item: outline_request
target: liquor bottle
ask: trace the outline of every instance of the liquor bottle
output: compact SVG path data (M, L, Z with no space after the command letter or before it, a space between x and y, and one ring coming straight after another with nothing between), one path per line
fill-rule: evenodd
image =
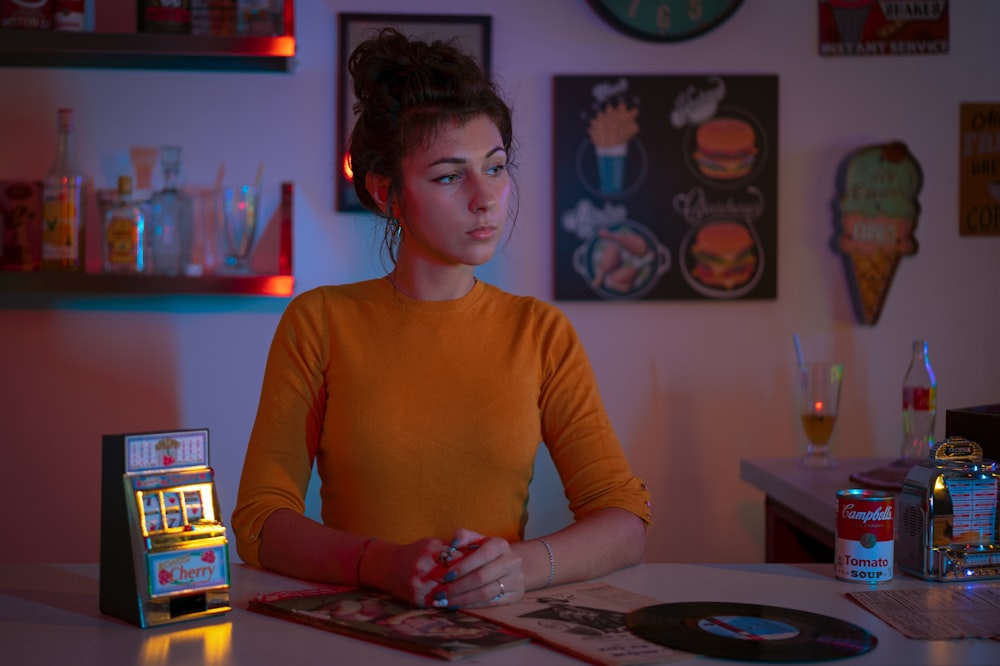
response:
M164 187L150 198L149 244L152 257L151 266L153 272L161 274L186 274L192 257L193 237L194 236L192 199L178 188L181 159L181 148L176 146L163 146L160 151L161 166L164 174Z
M43 191L42 248L43 270L80 271L85 269L84 253L85 243L84 232L85 182L84 175L75 165L72 152L73 109L64 108L57 111L57 151L52 165L44 180Z
M81 32L87 30L86 17L88 10L87 4L92 4L92 0L54 0L53 5L53 30L58 31Z
M180 33L189 34L191 30L191 11L190 0L138 0L137 4L139 32L170 33Z
M293 242L292 236L293 214L294 184L290 182L282 182L281 187L280 221L279 236L279 260L278 275L292 275L292 264Z
M922 339L914 341L912 347L912 358L903 382L902 405L903 439L901 447L901 456L907 460L919 461L926 459L934 443L934 430L936 415L937 383L928 353L928 342Z
M132 180L130 176L121 176L118 180L118 202L107 212L104 222L104 271L115 273L142 273L145 269L145 215L142 210L132 199Z

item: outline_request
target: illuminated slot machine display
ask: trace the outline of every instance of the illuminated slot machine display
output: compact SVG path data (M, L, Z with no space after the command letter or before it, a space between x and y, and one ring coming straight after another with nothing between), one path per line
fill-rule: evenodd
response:
M228 542L218 503L213 471L208 463L208 430L186 430L173 432L108 435L103 436L100 589L100 611L146 628L230 611Z

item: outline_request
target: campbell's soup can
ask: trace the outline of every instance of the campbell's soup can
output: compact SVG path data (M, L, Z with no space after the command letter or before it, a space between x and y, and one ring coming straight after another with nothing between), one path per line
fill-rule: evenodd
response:
M837 492L838 504L835 547L835 574L837 578L854 582L877 583L892 580L894 559L894 496L883 492L863 489L845 489Z

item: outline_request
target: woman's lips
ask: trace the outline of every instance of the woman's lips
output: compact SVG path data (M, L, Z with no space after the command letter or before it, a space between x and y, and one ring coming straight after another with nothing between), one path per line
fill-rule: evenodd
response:
M497 232L497 227L490 225L484 226L477 227L467 232L472 238L479 240L488 240L494 237Z

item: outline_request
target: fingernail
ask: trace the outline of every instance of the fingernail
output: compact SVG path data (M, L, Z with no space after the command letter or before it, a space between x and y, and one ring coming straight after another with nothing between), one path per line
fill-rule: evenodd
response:
M452 550L456 550L460 541L459 538L455 538L451 543L450 546Z
M434 594L434 598L432 604L435 607L440 608L448 606L448 602L447 598L446 593L442 591L439 591Z
M443 582L447 583L452 581L457 578L457 573L453 570L449 570L443 578Z

